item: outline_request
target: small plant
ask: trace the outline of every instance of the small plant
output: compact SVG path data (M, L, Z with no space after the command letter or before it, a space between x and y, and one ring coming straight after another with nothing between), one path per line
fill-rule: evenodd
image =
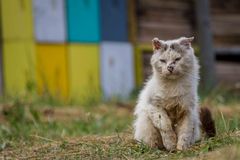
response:
M7 122L6 125L0 127L5 128L5 129L0 131L4 136L11 138L26 137L29 129L30 125L35 123L35 124L40 120L38 112L30 105L32 104L26 104L22 101L20 99L16 99L13 104L8 106L3 109L2 113L4 117L4 118Z

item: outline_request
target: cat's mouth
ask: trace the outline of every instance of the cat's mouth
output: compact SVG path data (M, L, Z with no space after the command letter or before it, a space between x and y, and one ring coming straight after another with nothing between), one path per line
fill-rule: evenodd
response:
M165 74L165 78L170 79L178 79L176 78L180 77L180 73L178 71L172 70L174 71L169 71Z
M173 70L174 71L169 71L168 70L167 75L176 75L177 73L177 72Z

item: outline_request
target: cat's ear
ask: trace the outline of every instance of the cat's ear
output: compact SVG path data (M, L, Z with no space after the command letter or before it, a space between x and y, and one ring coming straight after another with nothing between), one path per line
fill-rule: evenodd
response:
M192 41L194 40L194 37L186 38L187 37L182 37L182 39L181 37L179 41L180 45L186 46L184 47L190 48L191 46Z
M155 37L152 41L153 52L154 51L156 51L162 48L164 45L162 42L162 41Z

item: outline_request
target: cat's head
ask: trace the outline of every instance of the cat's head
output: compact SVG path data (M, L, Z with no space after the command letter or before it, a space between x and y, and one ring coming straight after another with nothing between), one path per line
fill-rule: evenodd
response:
M163 78L170 79L176 79L190 73L190 72L194 66L194 52L192 47L191 46L191 42L193 41L194 37L189 38L183 37L181 37L181 38L173 40L168 40L166 41L160 40L157 38L152 39L153 53L151 60L151 64L153 68L153 72L157 73L157 75Z

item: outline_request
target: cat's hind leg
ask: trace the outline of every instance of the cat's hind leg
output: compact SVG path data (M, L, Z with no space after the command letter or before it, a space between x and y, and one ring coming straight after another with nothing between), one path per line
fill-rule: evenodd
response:
M135 133L134 134L134 139L135 139L140 142L142 142L146 144L151 147L165 148L163 146L163 145L161 136L157 128L154 127L151 120L148 118L147 114L143 113L142 113L138 115L136 120L134 124Z

